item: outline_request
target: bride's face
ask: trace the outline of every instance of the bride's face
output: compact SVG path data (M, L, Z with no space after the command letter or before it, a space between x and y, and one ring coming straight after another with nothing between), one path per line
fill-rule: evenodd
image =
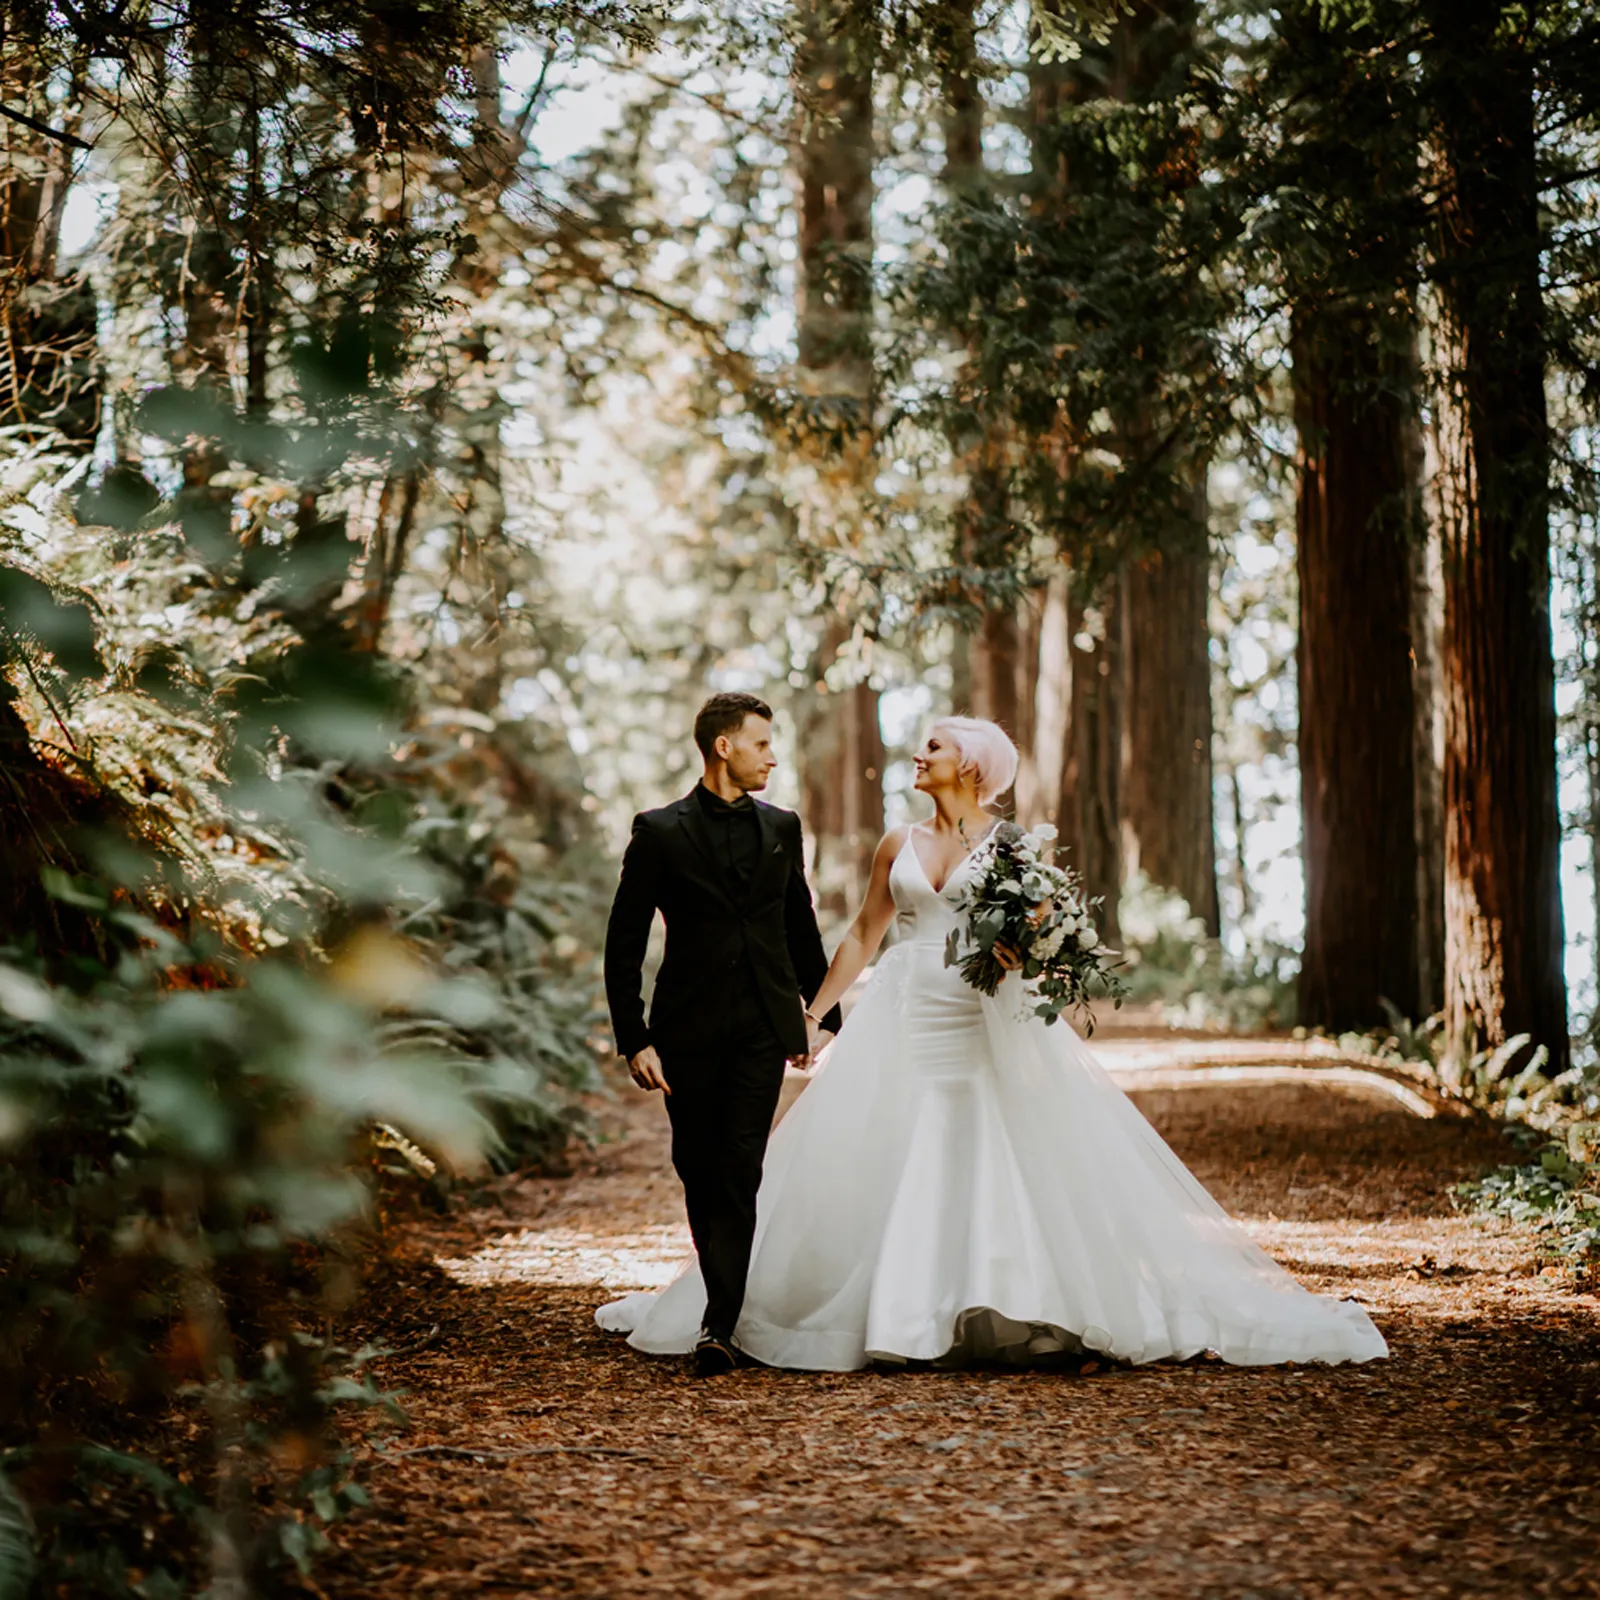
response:
M954 740L936 724L930 731L913 759L914 777L913 786L916 791L928 793L963 787L961 752Z

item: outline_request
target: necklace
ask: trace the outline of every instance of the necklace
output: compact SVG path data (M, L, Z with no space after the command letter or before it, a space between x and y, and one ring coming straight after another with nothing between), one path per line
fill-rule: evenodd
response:
M955 830L965 847L942 874L940 884L934 887L931 877L921 859L921 854L912 843L912 848L917 857L924 878L937 894L942 894L956 872L972 854L988 840L998 825L998 818L974 841L967 843L965 821L958 821ZM919 829L933 833L932 828L926 824L912 824L913 832Z

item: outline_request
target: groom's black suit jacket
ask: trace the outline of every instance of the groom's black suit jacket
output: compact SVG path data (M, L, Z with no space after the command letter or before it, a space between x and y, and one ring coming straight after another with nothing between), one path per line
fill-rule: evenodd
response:
M807 1044L803 1007L821 986L828 965L804 872L801 822L794 813L754 801L761 849L748 883L741 885L719 859L701 803L693 792L681 800L636 816L608 924L605 949L606 990L618 1052L628 1059L652 1043L666 1061L738 1043L728 1037L728 1020L739 992L753 984L774 1036L788 1055L804 1054ZM661 911L666 925L666 945L647 1024L642 996L642 966L655 911ZM837 1032L837 1007L822 1023Z

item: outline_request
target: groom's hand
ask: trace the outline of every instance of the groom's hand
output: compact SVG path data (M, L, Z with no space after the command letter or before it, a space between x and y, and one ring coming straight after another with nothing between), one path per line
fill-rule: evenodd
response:
M648 1091L658 1090L670 1096L670 1088L665 1078L661 1061L655 1046L648 1046L628 1061L630 1073L636 1085Z

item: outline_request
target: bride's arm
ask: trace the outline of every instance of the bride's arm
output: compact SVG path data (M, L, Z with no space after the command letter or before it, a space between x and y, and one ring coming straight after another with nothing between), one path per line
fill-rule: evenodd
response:
M898 828L885 835L875 852L868 886L861 908L834 954L825 979L807 1009L813 1019L824 1017L846 994L876 953L896 913L889 885L890 870L905 840L907 830Z

